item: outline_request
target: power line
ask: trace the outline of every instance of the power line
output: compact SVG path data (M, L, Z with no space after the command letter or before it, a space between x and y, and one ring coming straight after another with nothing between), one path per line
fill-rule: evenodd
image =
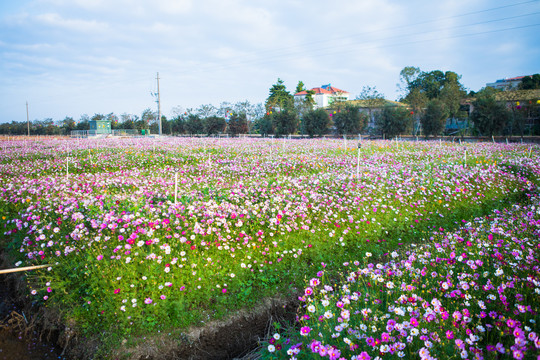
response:
M282 56L278 53L292 49L296 52L301 51L300 48L308 48L314 45L334 42L339 40L354 39L362 36L394 30L414 27L419 25L423 25L433 23L438 23L442 21L452 19L489 12L502 9L533 3L538 3L538 0L529 0L516 3L470 12L439 18L431 20L402 25L365 32L344 36L330 38L323 40L312 41L290 46L279 48L274 48L271 50L261 51L256 54L251 54L252 61L258 61L260 56L270 52L275 57ZM501 21L505 19L510 19L515 17L509 17L507 18L497 19L484 22L485 23L497 21ZM530 13L517 16L518 17L522 17L532 15ZM239 64L243 64L251 59L247 59ZM471 25L463 25L466 26L473 26Z
M195 70L186 71L178 73L180 75L190 73L203 72L223 70L239 66L252 65L260 65L280 61L296 59L305 56L305 50L297 50L297 51L276 55L262 59L253 59L234 62L224 65L211 65L204 67L199 67ZM377 41L394 40L402 38L407 38L418 35L424 35L432 33L437 33L445 31L502 21L540 14L540 12L531 13L508 17L483 21L470 24L460 25L428 31L424 31L396 36L391 36L375 40ZM373 40L366 41L322 47L311 50L318 56L329 54L340 54L344 52L350 52L351 46L355 46L373 43ZM537 24L529 25L471 33L462 36L470 36L490 33L495 32L506 31L536 26ZM419 40L405 42L409 44L421 42L437 40L437 38L432 40ZM370 48L377 48L390 47L395 45L378 45ZM341 48L347 48L347 51L337 51L329 52L327 51ZM456 35L452 37L459 37L462 35ZM404 43L394 44L399 45Z

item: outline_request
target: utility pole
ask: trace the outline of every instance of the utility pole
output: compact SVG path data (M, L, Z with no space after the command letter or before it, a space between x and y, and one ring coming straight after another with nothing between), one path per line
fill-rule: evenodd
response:
M162 123L161 114L160 99L159 80L159 72L157 72L157 100L158 110L159 128L159 134L161 137L162 133Z
M30 132L29 119L28 102L27 100L26 102L26 106L27 122L27 126L28 136L30 136Z

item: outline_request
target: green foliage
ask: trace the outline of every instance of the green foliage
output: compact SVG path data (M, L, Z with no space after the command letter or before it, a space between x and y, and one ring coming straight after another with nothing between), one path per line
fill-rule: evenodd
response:
M269 113L259 119L255 122L255 129L258 133L264 137L274 133L274 131L272 123L270 114Z
M519 86L519 89L523 90L540 89L540 74L534 74L534 75L523 78L522 81Z
M233 136L235 136L239 134L244 134L248 133L248 123L247 118L245 113L239 113L241 114L234 113L230 116L228 124L228 133Z
M480 132L483 135L493 136L494 134L498 134L504 129L505 125L509 122L511 115L504 105L497 102L493 96L480 96L474 103L474 110L471 115L471 119L475 126Z
M448 113L443 102L436 99L434 99L428 102L425 112L421 118L421 124L423 132L426 137L432 135L436 136L442 133L444 129Z
M202 134L204 131L204 125L200 117L194 114L189 114L186 120L184 125L185 129L188 134Z
M302 125L303 133L305 133L312 137L315 135L321 136L327 133L330 125L330 118L327 112L323 109L318 109L316 110L312 110L305 113L302 119Z
M364 128L367 122L367 116L359 111L359 107L347 104L339 109L333 116L334 125L338 134L343 135L357 134L361 132Z
M301 81L299 81L297 85L295 90L295 94L306 90L304 83Z
M460 102L466 95L464 87L460 82L461 76L451 71L443 72L439 70L435 70L430 72L422 72L419 68L407 67L400 72L402 87L406 94L403 100L411 106L416 114L422 113L426 106L429 100L438 99L444 103L449 116L453 118L457 117L459 112Z
M296 114L294 111L286 110L274 112L273 111L270 117L274 131L276 136L284 136L295 133L297 129L298 125L298 119Z
M227 125L227 123L225 119L221 117L215 116L211 116L209 117L204 119L204 130L207 135L214 135L219 134L224 132Z
M294 107L294 96L288 92L282 80L278 78L277 83L271 86L269 93L269 96L266 101L265 106L267 111L284 110L292 110Z
M385 135L386 138L391 138L404 133L411 129L412 123L412 117L409 110L403 107L385 106L381 112L376 115L375 122L375 130L378 134Z

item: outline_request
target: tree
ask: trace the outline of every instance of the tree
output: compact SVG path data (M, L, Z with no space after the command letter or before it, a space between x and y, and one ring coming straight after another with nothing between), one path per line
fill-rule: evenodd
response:
M385 106L381 112L376 115L375 120L375 130L377 134L383 135L387 138L392 138L400 134L407 132L412 127L412 115L408 109L404 107L389 106Z
M61 121L61 126L63 130L64 134L69 135L71 134L71 131L75 130L76 126L74 119L71 117L66 116L62 122Z
M401 98L405 98L410 91L411 87L411 83L416 79L421 72L420 68L416 67L408 66L402 69L400 73L400 83L397 84L398 90L402 92L405 95Z
M204 132L204 127L203 123L201 119L198 115L192 114L190 113L187 117L187 118L184 125L185 129L185 131L189 134L200 134Z
M145 126L143 127L141 127L141 129L144 128L144 129L149 128L150 124L156 121L157 121L157 117L158 117L156 112L151 110L150 108L147 108L142 112L141 117L141 121L144 122Z
M295 94L302 92L306 92L306 96L300 97L302 96L294 97L294 107L299 117L302 118L304 114L312 110L315 103L313 96L315 93L315 91L306 89L302 81L299 81L295 91Z
M433 99L428 102L426 109L421 119L421 124L424 135L427 137L430 135L438 135L443 132L448 114L446 110L443 102L437 99Z
M335 125L337 133L341 135L357 134L361 132L364 128L367 122L367 115L360 113L358 106L355 106L346 104L340 108L333 116L334 125Z
M445 81L445 74L439 70L428 72L421 72L417 78L410 84L409 90L416 88L420 90L420 92L424 93L429 100L433 99L438 97L443 86Z
M303 115L302 121L302 125L303 133L309 134L309 137L313 137L315 135L321 136L327 133L331 123L330 118L327 112L323 109L318 109L309 111Z
M118 124L118 128L121 129L135 129L135 121L139 118L135 119L134 120L133 115L125 113L124 113L120 115L120 123Z
M256 130L261 136L265 137L269 135L274 133L273 127L271 119L271 116L268 112L267 114L260 118L256 120L254 125Z
M277 137L284 136L295 133L297 129L298 124L298 120L297 116L295 112L290 110L282 110L270 113L270 118L274 132Z
M225 131L227 124L226 120L224 118L216 116L211 116L204 119L204 130L208 136L222 133Z
M283 81L278 78L277 83L272 86L269 91L269 96L266 101L265 106L267 112L274 110L275 111L292 110L294 107L294 96L287 91Z
M229 118L228 127L228 132L233 137L239 134L246 134L248 131L248 124L247 117L245 113L232 113Z
M183 134L185 131L185 121L183 116L181 115L177 115L176 117L171 120L171 133L174 134Z
M96 121L97 120L101 120L105 119L105 115L97 113L93 115L91 119L92 120Z
M232 105L231 103L227 102L222 102L219 107L216 111L217 116L224 117L222 118L227 118L232 111L233 110Z
M471 115L471 119L475 126L481 134L489 136L500 133L511 119L511 115L504 105L497 103L494 96L480 96L474 103L474 110Z
M82 114L77 124L75 129L78 130L88 130L90 129L90 125L89 123L90 119L88 115L86 114Z
M445 73L445 80L439 96L440 100L444 103L449 117L453 120L457 117L459 117L460 105L461 100L466 97L466 92L463 86L459 83L460 77L455 73L449 71Z
M540 74L535 74L531 76L524 77L519 85L519 89L523 90L540 89Z
M196 110L196 113L199 117L203 119L208 118L208 117L217 115L217 108L211 104L202 104L204 105L200 105Z
M384 106L385 102L384 94L378 92L376 87L364 86L361 93L355 98L362 101L362 107L368 108L369 116L369 120L374 121L372 112L373 108L381 108Z
M299 81L295 90L295 94L306 90L304 83L301 81Z

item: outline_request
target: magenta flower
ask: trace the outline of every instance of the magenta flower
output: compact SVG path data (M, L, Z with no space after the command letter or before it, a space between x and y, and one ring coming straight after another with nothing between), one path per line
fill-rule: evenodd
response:
M103 259L103 255L98 255L97 258L98 261L101 261Z
M370 360L371 358L369 354L365 352L363 352L358 355L358 360Z
M306 336L310 333L311 329L309 326L305 326L301 328L300 333L302 336Z
M330 348L327 353L329 357L330 360L335 360L339 359L340 353L341 355L340 350L334 348Z
M114 290L114 294L118 294L120 291L120 289L118 288Z
M310 346L312 353L317 353L319 351L321 344L320 342L316 340L312 340Z
M154 301L150 298L146 298L144 301L145 304L150 304Z
M446 335L447 339L452 339L454 338L454 334L452 330L448 330L447 332L446 330Z

